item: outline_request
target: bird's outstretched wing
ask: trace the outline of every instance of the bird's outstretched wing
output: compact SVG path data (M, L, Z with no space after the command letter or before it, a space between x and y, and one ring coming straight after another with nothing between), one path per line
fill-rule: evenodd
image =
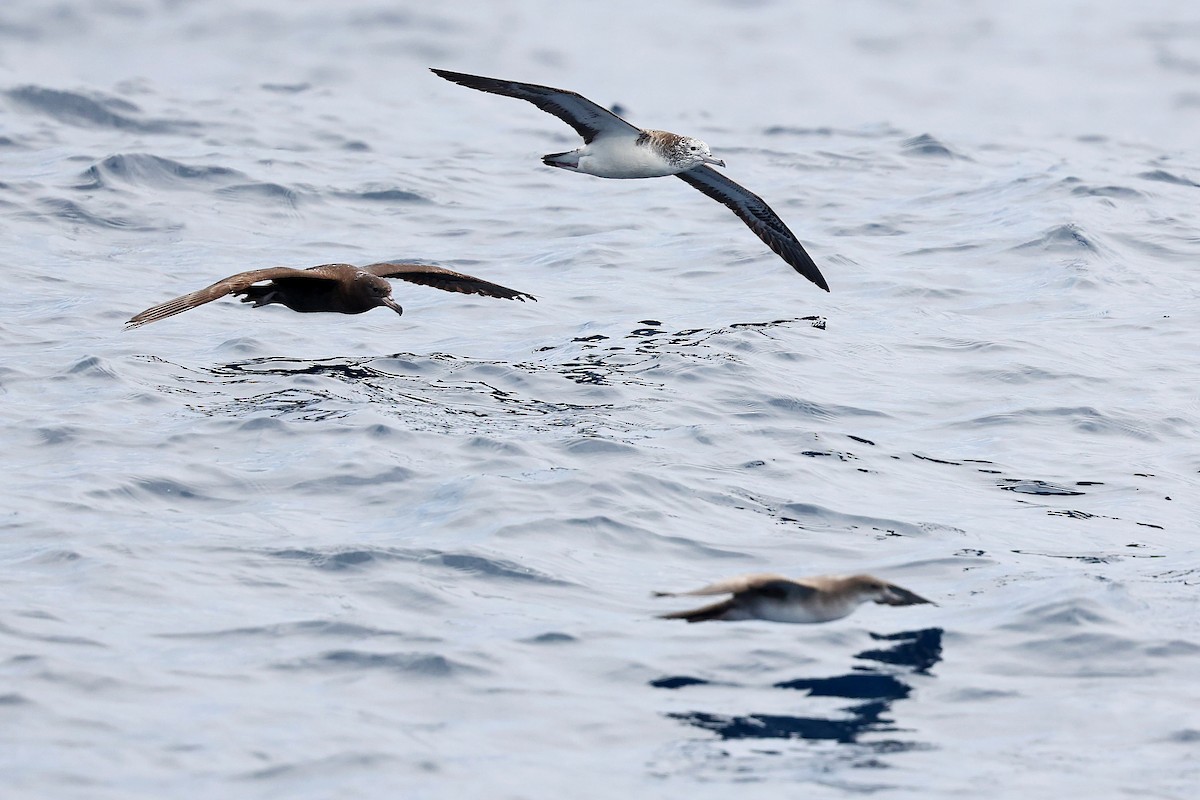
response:
M792 580L781 575L764 573L756 573L737 576L725 579L692 591L680 592L654 592L654 596L666 597L679 596L702 596L726 594L736 594L758 590L763 587L780 583L793 584Z
M638 134L642 131L601 106L574 92L545 86L471 75L434 68L430 71L447 80L478 90L524 100L561 119L573 128L588 144L598 136L607 133Z
M802 275L824 290L829 291L829 286L817 267L800 243L779 217L763 199L714 169L702 165L677 174L679 178L731 209L767 246Z
M533 295L512 289L468 275L437 266L419 264L392 262L382 262L362 267L363 270L383 278L396 278L417 284L424 285L450 292L479 295L506 299L529 300L537 301Z
M271 280L288 279L333 280L320 272L321 267L305 270L283 267L275 267L244 272L225 278L205 288L175 298L147 309L137 314L125 323L127 329L134 328L175 315L236 292L244 290L257 283Z

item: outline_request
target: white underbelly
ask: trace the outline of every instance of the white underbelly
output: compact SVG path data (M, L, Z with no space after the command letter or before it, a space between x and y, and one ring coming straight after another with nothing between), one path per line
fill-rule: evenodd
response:
M803 605L795 603L760 602L755 610L761 619L776 622L806 624L826 622L844 617L853 611L857 604L819 604Z
M602 177L624 179L668 176L683 171L672 166L652 147L637 144L634 137L599 138L580 150L578 171Z

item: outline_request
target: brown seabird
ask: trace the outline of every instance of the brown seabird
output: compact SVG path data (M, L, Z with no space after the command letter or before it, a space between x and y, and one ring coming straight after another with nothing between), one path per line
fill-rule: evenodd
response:
M142 311L126 322L127 328L135 328L188 310L231 294L257 307L277 303L299 312L334 312L346 314L358 314L383 305L402 315L402 307L391 298L392 286L385 278L391 277L452 292L509 299L536 300L532 295L437 266L394 262L382 262L362 267L345 264L328 264L305 269L278 267L247 271L223 279L206 288L186 294Z
M699 596L730 594L734 596L720 602L696 609L659 615L665 619L684 619L690 623L714 620L741 620L758 619L788 623L811 623L826 622L847 616L862 603L872 601L876 603L898 606L933 603L910 591L870 575L836 576L827 575L796 579L774 574L750 574L730 578L693 591L675 593L655 592L656 597Z

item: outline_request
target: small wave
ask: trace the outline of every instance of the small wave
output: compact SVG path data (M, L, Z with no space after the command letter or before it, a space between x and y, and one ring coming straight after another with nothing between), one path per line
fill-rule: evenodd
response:
M307 561L314 568L326 570L340 570L395 561L442 566L448 569L472 575L511 581L530 582L546 585L567 586L571 584L512 561L486 557L468 553L453 553L429 549L371 548L355 549L337 549L329 552L300 549L274 551L268 554L283 559Z
M1038 479L1015 479L1007 478L1001 480L997 485L1002 490L1025 494L1043 496L1073 496L1086 494L1084 492L1075 490Z
M82 173L80 177L81 182L73 188L83 190L93 190L112 186L114 182L157 188L187 188L197 184L227 184L233 181L245 181L247 176L233 169L216 166L190 166L177 161L149 154L133 153L113 155L105 158Z
M398 673L407 677L445 678L473 674L486 674L485 670L434 653L412 652L382 653L345 649L326 652L318 656L278 665L279 669L294 670L340 671L349 670L380 670Z
M954 159L967 159L962 155L957 153L947 145L929 134L922 134L902 141L901 147L905 154L915 156Z
M104 229L143 232L170 230L172 226L155 224L143 219L121 216L109 212L104 215L92 213L76 202L58 198L42 199L39 203L50 216L66 222ZM39 216L32 214L28 216Z
M388 188L386 189L371 189L355 192L344 191L334 192L335 196L345 199L377 203L426 203L430 202L429 198L417 193L397 188Z
M1014 246L1013 250L1037 250L1043 252L1074 252L1085 251L1091 253L1099 253L1099 248L1076 224L1070 223L1052 228L1036 239Z
M255 203L263 201L280 202L290 208L296 208L301 194L295 190L279 184L266 182L249 182L226 186L217 190L217 194L234 199Z
M1072 188L1072 194L1078 196L1084 196L1129 199L1139 199L1143 197L1142 193L1132 188L1113 185L1101 186L1088 186L1084 185Z
M1160 169L1140 173L1136 176L1146 180L1169 183L1176 185L1200 188L1200 183L1184 176L1178 175Z
M181 120L151 119L139 119L140 107L123 99L97 93L89 95L34 86L25 86L7 91L7 96L19 106L47 115L61 122L84 127L100 127L145 133L175 133L194 130L199 127L197 123Z

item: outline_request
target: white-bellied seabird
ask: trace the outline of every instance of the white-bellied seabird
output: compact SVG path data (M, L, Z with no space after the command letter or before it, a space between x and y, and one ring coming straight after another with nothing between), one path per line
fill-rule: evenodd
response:
M278 267L247 271L225 278L204 289L189 293L142 311L126 322L127 329L137 327L186 311L230 294L241 295L243 302L253 302L255 307L278 303L298 312L334 312L346 314L358 314L383 305L402 315L402 307L392 299L391 284L383 278L392 277L450 292L481 295L507 299L536 299L531 295L437 266L392 262L383 262L362 267L345 264L328 264L305 269Z
M713 157L707 145L700 140L663 131L640 129L577 93L550 87L458 73L434 68L434 73L450 81L478 90L525 100L564 121L583 137L585 146L569 152L543 156L544 164L607 178L644 178L674 175L731 209L765 243L789 265L824 290L829 291L828 284L801 244L774 211L761 198L707 165L725 166L724 162Z
M742 620L757 619L787 623L813 623L826 622L847 616L861 604L868 601L895 606L932 603L908 590L869 575L837 576L820 576L798 579L772 574L750 574L727 579L693 591L675 593L655 591L654 596L663 597L733 594L732 598L696 609L659 615L665 619L684 619L690 623L714 620Z

